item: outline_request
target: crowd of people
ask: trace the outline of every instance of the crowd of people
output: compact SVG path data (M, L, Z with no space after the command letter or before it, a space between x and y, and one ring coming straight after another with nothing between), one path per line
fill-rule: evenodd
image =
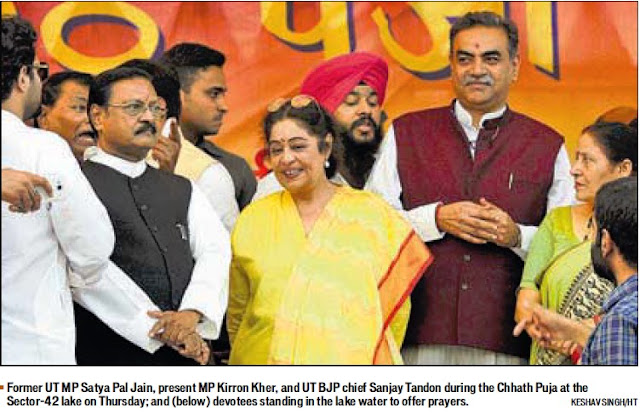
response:
M265 109L263 123L265 149L272 171L258 182L244 159L213 144L227 111L223 52L194 42L172 45L158 60L134 59L94 76L68 70L50 76L35 52L36 33L29 22L17 16L2 17L2 364L157 365L229 364L358 364L469 365L574 364L637 365L637 111L611 111L583 129L572 165L562 136L550 127L507 106L509 92L521 68L516 24L491 12L471 12L456 20L450 31L450 66L455 98L450 104L401 115L383 132L386 115L383 109L389 76L388 63L373 53L355 52L329 59L306 74L297 96L277 98Z

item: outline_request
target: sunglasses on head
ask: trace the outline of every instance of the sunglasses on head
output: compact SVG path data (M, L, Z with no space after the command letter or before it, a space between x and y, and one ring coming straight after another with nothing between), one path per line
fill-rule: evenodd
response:
M37 64L27 65L27 66L32 68L36 70L41 81L45 81L48 77L49 71L49 66L47 63L41 62Z
M306 107L312 103L320 113L320 107L316 100L312 97L308 95L301 94L294 97L290 99L283 98L279 98L272 102L267 108L268 112L275 112L281 109L285 104L290 103L291 107L298 109Z

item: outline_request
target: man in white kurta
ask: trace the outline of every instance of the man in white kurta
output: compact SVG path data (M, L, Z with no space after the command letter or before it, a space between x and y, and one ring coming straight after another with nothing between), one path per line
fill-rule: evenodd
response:
M91 296L86 305L103 318L108 324L148 351L154 351L161 344L146 335L154 322L145 313L155 307L141 291L132 288L128 278L119 278L120 271L109 266L109 256L113 248L114 234L107 214L82 173L66 143L57 135L28 127L13 113L2 110L2 168L8 167L32 172L47 178L53 187L53 198L43 204L40 210L30 213L15 213L8 210L9 204L2 201L2 364L75 364L75 330L70 285L78 285L78 297ZM73 282L67 276L67 265L74 275Z
M2 169L13 169L37 174L48 180L53 187L53 196L46 199L43 208L27 214L26 201L21 200L11 210L9 203L2 201L2 364L75 364L75 331L70 287L76 286L78 296L88 308L119 333L150 353L161 345L146 335L154 323L145 313L155 307L141 291L133 289L129 280L108 261L114 245L114 234L107 213L79 168L67 144L55 134L27 127L22 120L31 117L38 107L46 65L41 64L35 55L35 32L29 22L17 17L2 17L2 51L13 59L2 59ZM35 201L37 189L29 185L28 198Z

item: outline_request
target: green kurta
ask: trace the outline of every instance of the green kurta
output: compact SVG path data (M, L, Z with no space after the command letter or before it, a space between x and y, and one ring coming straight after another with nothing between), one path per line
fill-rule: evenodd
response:
M591 242L587 241L581 242L574 232L570 206L553 209L544 219L530 246L520 287L539 290L542 306L565 316L576 320L589 318L599 312L601 304L613 287L611 283L600 278L592 271L590 250ZM567 364L571 361L563 354L540 348L534 340L531 347L530 364Z

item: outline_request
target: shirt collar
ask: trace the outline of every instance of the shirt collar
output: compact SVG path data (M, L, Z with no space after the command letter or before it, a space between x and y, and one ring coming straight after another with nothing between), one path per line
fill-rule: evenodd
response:
M93 162L105 165L131 178L136 178L140 176L145 172L147 165L145 160L134 162L123 159L107 153L98 147L91 147L85 151L85 156L89 160Z
M614 290L604 303L602 309L602 311L606 313L608 311L617 303L626 297L634 293L637 293L638 287L638 280L637 273L629 278L623 283L614 289Z
M224 155L221 151L220 148L211 142L202 138L201 137L200 141L196 142L196 147L207 150L214 155L220 157Z
M456 118L464 127L477 129L473 124L471 114L460 104L459 100L455 100L454 111ZM482 126L485 120L496 119L501 117L505 112L507 108L505 104L503 107L494 112L486 113L481 118L479 125Z

